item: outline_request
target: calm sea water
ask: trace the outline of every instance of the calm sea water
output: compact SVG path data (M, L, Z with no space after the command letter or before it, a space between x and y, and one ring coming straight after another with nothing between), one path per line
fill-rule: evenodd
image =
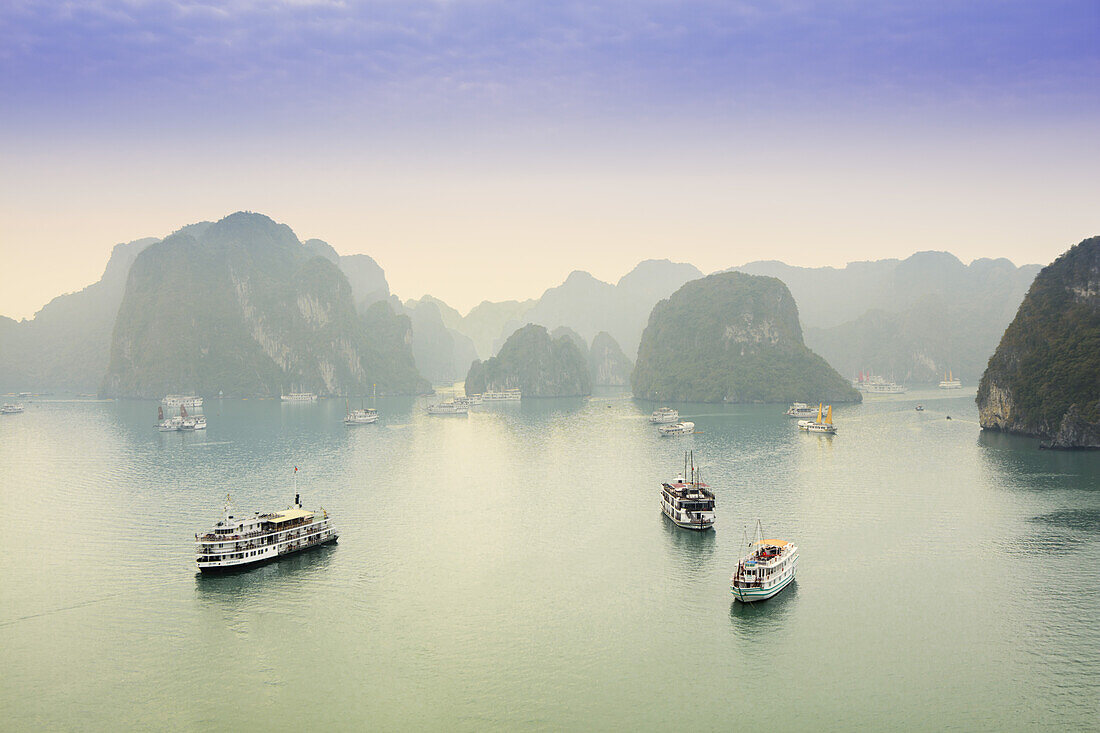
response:
M345 429L342 400L291 406L268 400L208 401L206 434L164 434L153 431L154 403L32 402L24 414L0 419L0 728L7 729L525 729L961 729L1097 728L1100 723L1100 453L1038 452L1033 441L979 433L972 391L948 397L934 390L836 409L837 437L802 435L777 406L676 405L702 432L687 438L660 438L645 418L654 407L617 395L483 407L466 418L426 416L424 400L379 400L380 424ZM293 466L304 504L328 508L342 532L339 544L233 576L200 578L193 566L193 534L215 522L227 491L239 512L285 508L294 498ZM744 536L759 518L767 535L796 541L802 554L796 584L771 601L746 607L733 603L727 584ZM699 535L674 527L659 513L659 483L674 476L691 447L718 499L718 530Z

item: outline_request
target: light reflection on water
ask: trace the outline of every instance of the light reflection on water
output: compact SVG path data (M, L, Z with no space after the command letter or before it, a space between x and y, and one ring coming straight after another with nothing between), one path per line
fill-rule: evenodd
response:
M347 429L342 399L292 406L273 400L207 401L207 434L156 433L155 406L148 402L30 404L25 415L0 421L0 554L0 666L0 706L12 728L254 726L267 710L290 699L326 701L312 712L316 727L441 728L727 728L757 703L761 682L782 669L789 703L772 710L770 724L780 728L945 728L1090 727L1100 714L1100 454L1037 451L1033 440L978 433L972 394L945 398L934 391L836 408L837 437L806 435L772 406L673 405L700 430L690 437L660 438L646 419L654 405L607 393L588 400L534 400L482 407L466 418L432 418L423 413L429 398L379 400L380 423ZM308 506L326 506L341 532L339 544L230 576L200 577L193 571L193 534L217 520L227 491L240 512L284 508L298 489ZM747 606L732 601L728 578L758 518L769 536L794 539L800 547L799 579L772 600ZM688 448L717 497L717 529L702 533L679 529L660 512L658 485L680 471ZM670 681L694 680L708 692L698 706L669 706Z

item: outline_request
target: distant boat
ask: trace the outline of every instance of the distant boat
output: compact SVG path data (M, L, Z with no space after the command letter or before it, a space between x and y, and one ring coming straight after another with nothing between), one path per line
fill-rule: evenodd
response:
M7 403L0 407L0 414L18 414L24 412L25 407L21 404Z
M828 406L823 419L822 417L824 406L819 404L817 415L815 420L800 420L798 423L798 428L803 431L822 434L836 434L837 430L836 426L832 423L832 405Z
M677 410L669 407L661 407L654 411L650 416L649 421L654 424L661 424L674 423L679 421L679 415Z
M852 381L852 385L858 390L866 394L902 394L908 391L908 388L904 387L877 375L873 375L861 371L857 378Z
M430 415L468 415L468 405L464 403L453 400L445 402L438 403L428 406L427 411Z
M319 398L316 394L309 392L295 392L281 395L281 400L285 402L310 402L315 401Z
M185 406L181 405L180 410L180 417L181 421L179 429L183 431L203 430L207 427L205 415L197 415L193 416L188 414Z
M916 411L924 411L924 408L922 404L918 404L915 408Z
M199 396L189 395L168 395L162 399L163 405L167 407L182 407L199 408L203 406L203 398Z
M763 539L759 521L753 543L748 544L749 552L739 560L737 568L731 578L731 592L736 600L745 603L769 599L787 587L795 578L798 556L798 548L790 541L778 539Z
M785 414L786 416L794 418L809 418L814 416L817 412L812 407L805 403L795 402L788 409Z
M516 388L511 388L501 391L486 391L481 394L481 402L520 401L522 398L522 393L520 389Z
M715 519L715 497L706 484L701 481L698 470L693 461L693 453L685 453L685 470L671 483L662 483L661 496L662 512L678 526L688 529L705 530L713 527Z
M379 416L376 410L372 408L365 408L361 409L350 410L345 417L344 424L350 426L374 423L378 421Z
M961 381L953 376L950 370L945 375L944 379L939 383L938 387L941 389L961 389L962 385Z
M682 421L673 424L663 425L658 425L658 431L660 435L665 437L681 435L689 435L694 433L695 424L692 422Z

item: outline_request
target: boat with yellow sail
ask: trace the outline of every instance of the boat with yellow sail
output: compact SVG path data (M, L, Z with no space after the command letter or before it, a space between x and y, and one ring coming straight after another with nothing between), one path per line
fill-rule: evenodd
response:
M837 429L832 420L832 405L826 407L819 403L817 416L815 420L799 420L798 425L799 429L807 432L832 435L837 433Z

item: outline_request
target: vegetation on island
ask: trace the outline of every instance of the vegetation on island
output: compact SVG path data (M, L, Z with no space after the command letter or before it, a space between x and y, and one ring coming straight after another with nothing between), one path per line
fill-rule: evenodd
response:
M983 427L1047 438L1055 447L1100 447L1100 237L1092 237L1074 246L1037 275L1015 316L1005 332L982 377L976 398Z
M787 403L794 401L859 402L862 396L825 361L804 345L796 304L786 286L778 279L728 271L690 282L654 307L643 335L632 379L633 393L640 398L667 401Z
M525 397L550 397L585 396L592 392L587 362L576 344L567 334L554 340L543 326L529 324L514 332L506 341L496 356L483 361L475 361L471 366L465 380L466 394L473 394L519 387Z

